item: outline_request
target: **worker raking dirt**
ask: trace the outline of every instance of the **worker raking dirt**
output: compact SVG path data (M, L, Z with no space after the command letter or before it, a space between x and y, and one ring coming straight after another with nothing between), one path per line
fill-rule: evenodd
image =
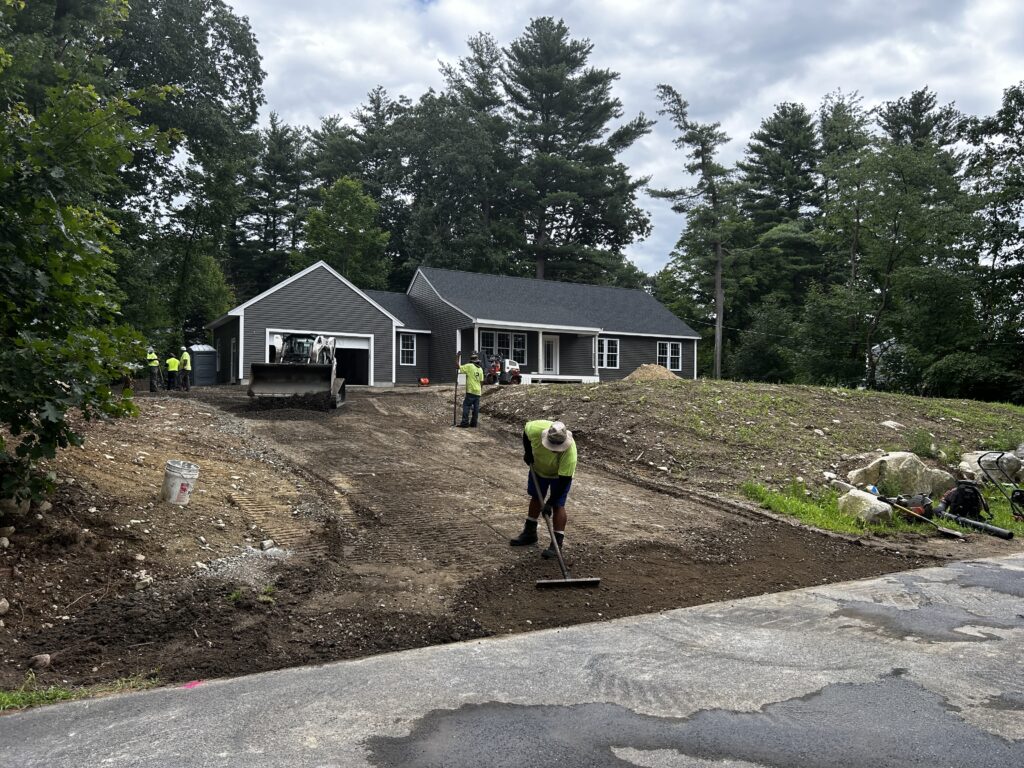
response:
M523 460L531 469L527 482L527 491L530 496L528 515L521 533L510 541L511 546L525 546L537 543L537 524L541 513L552 516L554 535L560 548L564 546L564 534L567 521L566 503L577 464L577 449L571 433L562 422L552 422L545 420L535 420L526 423L522 437L524 451ZM557 557L553 541L542 554L546 558ZM542 506L541 498L549 500Z

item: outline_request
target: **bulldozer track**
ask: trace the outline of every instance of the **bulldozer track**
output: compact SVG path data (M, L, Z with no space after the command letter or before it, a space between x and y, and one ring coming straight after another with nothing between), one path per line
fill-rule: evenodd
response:
M301 557L321 557L327 554L328 546L324 538L322 526L306 519L293 519L287 508L281 505L253 498L245 494L237 493L230 496L230 500L248 517L272 538L277 545Z

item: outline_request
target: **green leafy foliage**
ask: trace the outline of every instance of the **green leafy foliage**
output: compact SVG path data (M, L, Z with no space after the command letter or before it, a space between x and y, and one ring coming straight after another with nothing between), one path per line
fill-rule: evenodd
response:
M5 211L4 236L0 242L0 331L6 343L0 348L0 418L11 438L0 437L0 497L40 496L50 479L38 471L38 462L80 439L66 416L73 410L88 418L132 413L132 401L121 389L121 381L144 355L138 337L119 320L111 253L120 229L105 213L99 197L117 183L117 173L140 147L154 152L167 148L156 130L137 126L138 101L161 96L159 91L103 98L91 81L99 64L85 53L59 59L45 56L50 39L36 7L24 18L13 4L2 8L4 54L40 53L36 71L27 74L20 64L0 71L0 185ZM124 16L122 3L92 3L77 21L79 33L106 34ZM58 12L50 20L56 25L66 22Z
M296 254L292 262L292 269L300 269L320 259L324 260L356 285L365 288L383 288L387 277L381 257L389 238L389 234L376 227L379 206L372 198L364 193L360 181L348 178L342 178L320 193L321 205L310 211L307 225L309 246L302 255Z

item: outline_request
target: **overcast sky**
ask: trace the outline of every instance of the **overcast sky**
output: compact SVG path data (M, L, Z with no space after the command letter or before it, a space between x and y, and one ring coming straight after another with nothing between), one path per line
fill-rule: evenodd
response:
M503 47L518 36L533 17L549 15L564 19L574 38L587 38L595 45L590 64L621 73L615 91L629 119L640 112L656 118L655 85L670 83L689 101L692 119L719 122L733 140L722 155L728 162L740 157L750 134L780 101L802 102L812 111L831 90L858 91L869 107L929 85L943 103L954 102L964 112L980 115L996 111L1004 88L1024 79L1024 2L1001 0L757 0L726 2L703 0L379 0L360 2L347 0L228 0L238 14L249 17L266 70L264 120L272 109L290 124L316 125L325 114L349 115L376 84L416 100L428 87L441 87L438 61L453 62L466 54L465 39L481 31L490 32ZM654 187L676 187L686 183L670 127L663 118L651 133L621 156L634 175L650 175ZM640 203L652 216L653 235L628 249L630 259L650 273L666 264L683 222L664 202L643 196Z

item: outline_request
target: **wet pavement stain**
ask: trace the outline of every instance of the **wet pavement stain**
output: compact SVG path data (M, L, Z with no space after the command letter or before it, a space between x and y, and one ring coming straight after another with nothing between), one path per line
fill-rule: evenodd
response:
M962 565L963 571L958 573L955 583L961 588L983 588L991 591L1016 597L1024 598L1024 572L987 564L979 564L970 563Z
M1024 693L1005 692L997 696L991 696L983 705L984 707L997 710L1018 711L1024 712Z
M884 634L901 639L912 637L931 642L982 642L1000 638L994 634L982 632L975 635L976 629L970 633L957 630L966 627L986 627L996 629L1007 629L1024 626L1024 621L1007 623L986 619L957 606L940 603L928 603L912 609L908 609L861 601L841 601L841 607L832 613L832 617L842 617L855 619L871 624Z
M456 710L435 710L417 721L407 737L375 737L366 743L370 761L379 768L519 768L542 766L565 768L621 768L637 765L616 755L612 749L671 750L690 758L708 760L740 760L768 768L862 768L866 766L900 768L933 768L937 766L980 768L1024 765L1024 742L1006 740L966 725L942 698L895 673L871 684L834 684L808 695L767 706L755 713L705 709L685 719L644 716L615 704L597 703L568 706L537 706L495 703L464 706Z

